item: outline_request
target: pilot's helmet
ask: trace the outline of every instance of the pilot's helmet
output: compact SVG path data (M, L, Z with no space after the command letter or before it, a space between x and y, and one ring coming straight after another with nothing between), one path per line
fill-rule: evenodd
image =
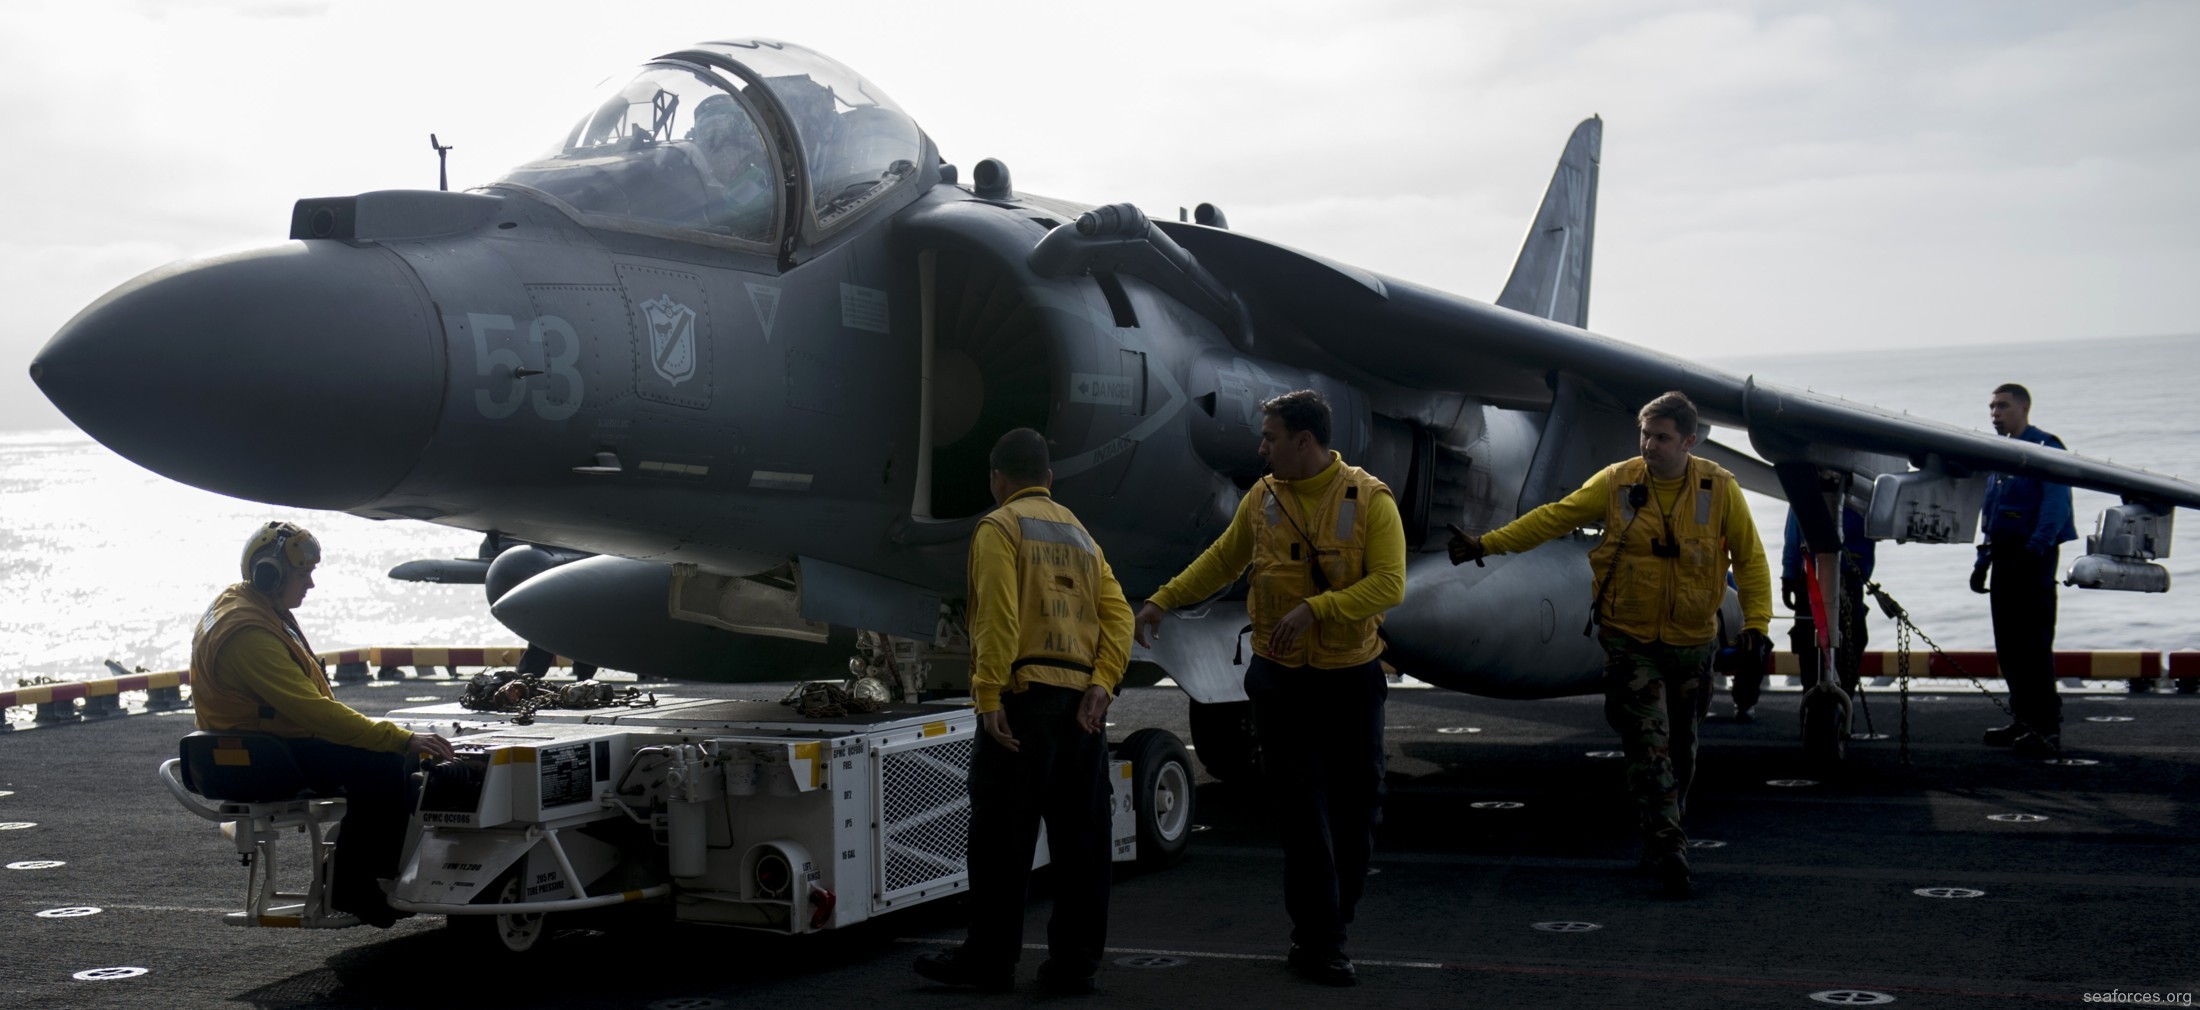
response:
M697 140L713 147L726 146L736 143L755 143L755 130L747 114L730 95L718 94L704 99L696 108L694 115L694 134Z
M254 531L246 544L241 561L242 574L245 580L264 592L273 592L292 571L317 565L321 558L321 551L317 538L297 524L281 521L270 521Z

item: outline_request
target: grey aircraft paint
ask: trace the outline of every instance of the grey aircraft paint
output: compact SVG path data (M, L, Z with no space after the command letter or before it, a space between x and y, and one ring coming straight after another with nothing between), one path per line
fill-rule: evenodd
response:
M820 55L774 42L704 44L648 63L621 93L584 116L560 151L475 194L398 191L299 201L289 242L248 253L176 264L125 283L68 322L32 363L33 379L76 424L122 455L193 486L271 503L438 523L488 534L483 560L414 567L408 577L494 583L497 616L532 643L609 667L705 679L773 679L845 668L851 621L905 617L890 634L921 628L962 595L967 534L988 506L984 452L1004 429L1031 425L1050 438L1060 496L1094 532L1132 599L1150 594L1219 534L1259 467L1259 400L1302 386L1324 389L1337 409L1335 447L1396 489L1412 549L1407 598L1386 625L1395 666L1437 685L1494 696L1535 697L1592 691L1599 652L1579 631L1591 600L1583 537L1477 567L1442 560L1446 523L1484 531L1575 487L1598 467L1634 452L1633 407L1668 388L1690 393L1713 424L1745 430L1791 491L1820 470L1860 482L1915 466L1955 477L1990 467L2116 492L2162 511L2200 506L2196 484L1736 377L1585 331L1602 120L1584 121L1570 139L1503 295L1492 305L1408 284L1230 231L1210 207L1197 223L1150 221L1129 206L1087 207L1017 192L994 161L960 184L931 141L876 88ZM1203 704L1239 700L1241 603L1229 593L1170 622L1159 648L1138 653ZM832 627L824 642L748 634L668 617L673 568L792 594L804 621ZM497 571L489 547L555 547ZM840 573L798 592L803 568Z

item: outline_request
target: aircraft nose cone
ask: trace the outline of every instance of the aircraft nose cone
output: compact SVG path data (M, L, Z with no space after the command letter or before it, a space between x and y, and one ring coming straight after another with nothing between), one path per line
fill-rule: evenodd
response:
M54 404L83 430L119 454L172 479L239 498L317 509L345 509L373 500L404 478L436 424L444 372L433 312L407 266L388 250L329 242L296 242L233 255L174 264L128 282L85 309L52 338L31 364L31 377Z

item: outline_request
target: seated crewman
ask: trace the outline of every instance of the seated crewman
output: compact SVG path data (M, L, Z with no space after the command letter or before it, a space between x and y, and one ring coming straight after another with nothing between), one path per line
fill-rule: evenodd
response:
M330 905L385 929L401 916L388 905L375 878L395 876L410 808L406 766L416 754L450 760L454 749L440 735L412 733L387 721L372 720L335 700L322 666L292 614L311 588L321 549L312 534L289 522L269 522L253 533L241 558L245 581L226 587L207 609L194 634L190 670L196 721L201 730L262 732L282 737L315 794L346 798L346 812L338 831Z
M719 205L710 212L711 223L725 228L738 237L760 240L770 237L770 213L773 203L772 184L764 142L748 115L731 96L714 94L697 105L692 136L704 156L707 169L720 194Z

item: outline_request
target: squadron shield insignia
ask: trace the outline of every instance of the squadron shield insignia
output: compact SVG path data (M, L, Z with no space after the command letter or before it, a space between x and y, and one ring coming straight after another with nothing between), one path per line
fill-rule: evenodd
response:
M695 370L695 311L665 295L641 305L648 319L652 349L652 365L659 376L676 385L692 377Z

